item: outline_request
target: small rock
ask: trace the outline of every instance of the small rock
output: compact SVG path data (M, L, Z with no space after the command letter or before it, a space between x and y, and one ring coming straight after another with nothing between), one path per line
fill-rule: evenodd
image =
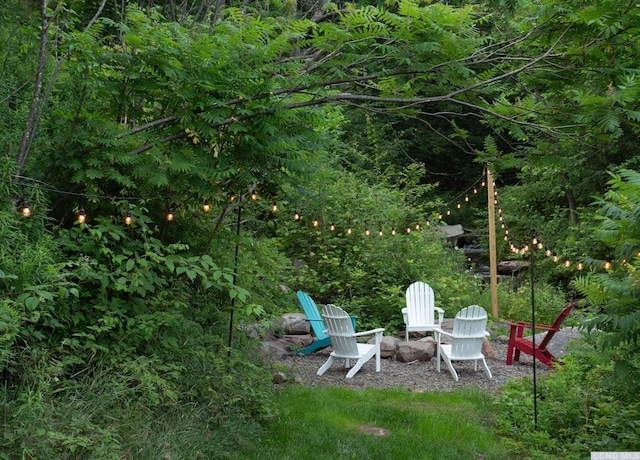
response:
M272 375L273 383L276 384L281 384L287 381L287 377L283 372L279 371L280 372L277 372Z

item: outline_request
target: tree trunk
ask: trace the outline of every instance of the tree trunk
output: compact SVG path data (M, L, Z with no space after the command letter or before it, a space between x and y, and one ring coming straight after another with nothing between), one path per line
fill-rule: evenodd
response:
M568 174L563 172L563 177L567 185L565 192L568 204L571 222L574 226L578 225L578 218L576 209L576 205L575 198L573 194L572 190L568 185L569 181L568 178Z

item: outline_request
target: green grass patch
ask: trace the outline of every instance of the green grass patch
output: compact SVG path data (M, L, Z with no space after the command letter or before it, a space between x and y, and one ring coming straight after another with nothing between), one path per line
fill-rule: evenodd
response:
M515 458L501 439L492 432L493 424L488 412L490 396L481 392L466 390L449 393L420 393L399 389L379 390L375 389L357 390L341 388L313 388L292 386L278 391L277 398L279 412L260 441L240 453L234 458L265 459L332 459L339 458L370 459L430 458L447 459L496 459Z

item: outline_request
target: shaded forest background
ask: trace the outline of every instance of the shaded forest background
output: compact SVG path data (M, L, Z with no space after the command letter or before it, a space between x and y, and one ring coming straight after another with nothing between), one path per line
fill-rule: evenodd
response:
M473 273L463 252L445 242L438 225L460 224L476 233L478 245L488 247L486 171L494 173L499 259L526 260L534 249L539 322L550 321L569 300L582 300L581 319L596 348L577 355L575 367L549 384L549 392L595 380L593 402L611 428L603 439L593 419L567 409L585 395L576 392L550 424L574 427L546 444L549 452L582 450L594 436L610 450L638 448L637 426L627 424L638 397L622 412L617 405L622 394L640 394L621 383L637 376L639 212L638 143L639 102L638 7L626 1L338 2L226 3L209 1L8 1L0 7L0 132L0 145L7 159L0 166L0 368L4 384L0 401L5 434L0 457L85 458L158 457L153 445L179 450L180 442L201 443L210 459L238 448L238 433L256 432L274 414L269 365L256 357L259 344L246 333L247 324L268 323L283 313L298 310L294 291L304 289L320 303L336 303L357 316L362 327L383 325L390 333L401 331L404 288L415 280L429 281L448 317L471 303L490 309L489 288ZM530 319L529 273L499 284L499 321ZM191 441L166 430L179 419L208 429L206 435L194 429ZM505 426L519 426L507 407L525 391L516 386L505 394ZM531 248L532 228L542 245Z

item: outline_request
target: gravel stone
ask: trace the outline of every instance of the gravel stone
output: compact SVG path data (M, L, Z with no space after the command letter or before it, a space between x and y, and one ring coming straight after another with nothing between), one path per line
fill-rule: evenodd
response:
M381 372L375 372L375 357L371 359L350 379L345 378L347 372L342 361L337 362L321 376L317 376L317 371L328 358L331 347L303 356L288 356L276 362L285 368L290 380L312 387L344 387L357 389L372 388L403 388L419 392L444 392L466 387L487 390L497 390L512 378L519 379L525 377L533 378L533 357L521 353L520 362L509 366L505 364L507 346L505 342L499 339L491 342L496 357L485 359L492 374L492 379L487 378L480 366L475 372L473 361L464 361L452 362L460 380L456 383L443 360L441 364L441 371L437 373L435 357L429 361L400 362L395 359L381 359ZM537 361L536 370L536 379L554 371Z

